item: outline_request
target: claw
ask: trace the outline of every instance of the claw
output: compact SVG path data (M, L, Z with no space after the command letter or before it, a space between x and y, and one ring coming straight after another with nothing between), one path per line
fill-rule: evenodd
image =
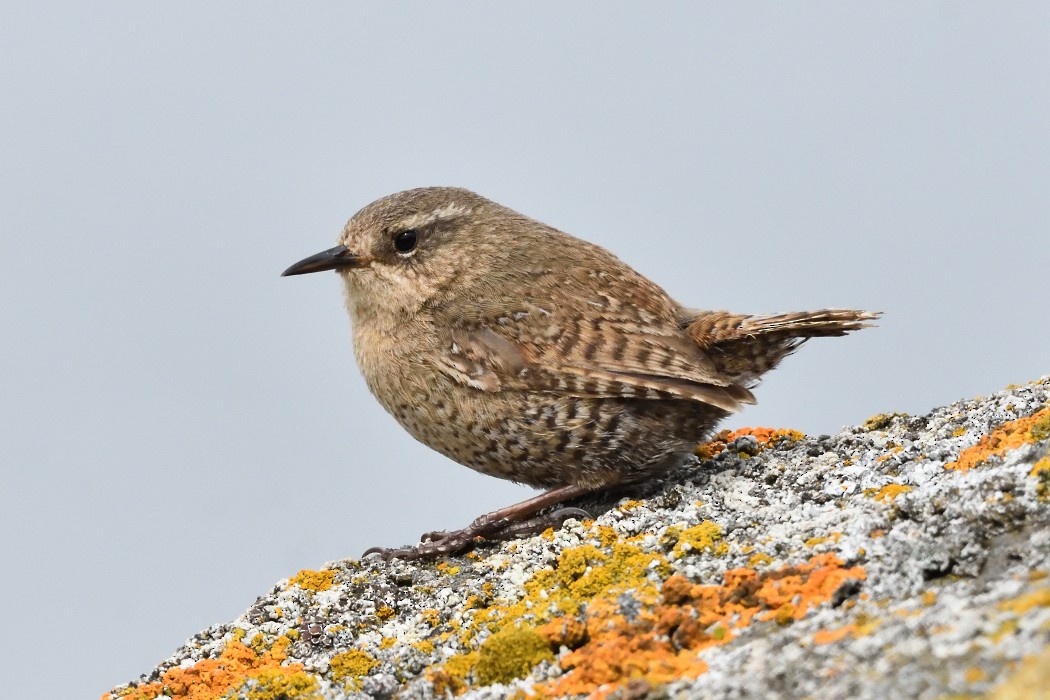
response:
M593 519L592 515L583 509L574 507L566 507L553 512L546 517L562 525L567 520L573 518L580 520Z

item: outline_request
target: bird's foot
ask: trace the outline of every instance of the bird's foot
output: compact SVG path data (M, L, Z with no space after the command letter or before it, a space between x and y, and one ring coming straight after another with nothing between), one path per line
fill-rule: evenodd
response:
M567 507L522 521L515 521L494 513L483 515L464 528L452 531L437 531L424 533L419 544L413 547L395 548L372 547L365 551L361 557L377 554L385 561L396 558L407 560L424 560L461 554L471 550L480 540L503 541L538 533L552 527L558 527L570 518L582 519L592 517L585 510Z
M419 544L413 547L395 548L372 547L363 553L363 557L377 552L385 561L395 558L409 560L422 560L445 556L450 556L463 553L473 548L476 539L496 534L504 527L511 523L504 518L497 518L495 513L489 513L478 518L465 528L452 531L438 531L423 533Z
M481 516L461 530L431 532L423 535L420 544L414 547L388 548L373 547L365 551L361 557L378 554L385 560L396 558L411 560L421 560L464 553L472 549L478 538L504 540L529 534L560 524L569 518L590 518L589 514L578 508L561 508L550 513L537 516L536 513L565 501L590 493L596 489L573 484L555 488L521 502Z

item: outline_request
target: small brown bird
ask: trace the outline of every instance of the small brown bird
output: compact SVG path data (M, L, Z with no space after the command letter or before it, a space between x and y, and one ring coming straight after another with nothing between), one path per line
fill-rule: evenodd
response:
M372 202L347 221L337 246L290 266L284 276L336 269L344 280L356 360L373 395L413 437L446 456L481 473L549 490L539 496L480 517L462 531L427 533L419 546L400 549L373 549L386 557L423 558L469 550L475 538L516 531L540 510L596 490L653 479L682 462L722 418L755 400L749 389L808 337L839 336L866 326L878 313L835 309L767 316L689 309L672 300L665 291L602 248L552 228L465 189L434 186L400 192ZM566 509L560 515L580 515L579 509Z

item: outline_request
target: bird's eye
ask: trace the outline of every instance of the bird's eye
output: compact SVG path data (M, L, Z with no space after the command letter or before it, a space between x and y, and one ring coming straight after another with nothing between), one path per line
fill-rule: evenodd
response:
M408 229L397 234L393 241L396 251L401 254L406 254L412 251L416 247L418 240L418 234L416 230L412 229Z

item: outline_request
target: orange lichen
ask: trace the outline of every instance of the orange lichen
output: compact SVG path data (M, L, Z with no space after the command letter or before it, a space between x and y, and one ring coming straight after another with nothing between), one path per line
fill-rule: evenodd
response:
M1047 439L1050 435L1050 406L1030 416L1004 423L987 435L983 436L977 444L961 452L957 460L944 465L946 469L965 471L977 466L995 456L1000 456L1022 445Z
M717 433L709 442L699 444L694 453L702 460L710 459L723 451L738 438L744 436L751 436L755 437L760 448L764 448L782 441L797 441L802 439L806 436L797 430L758 427L754 428L741 428L735 431L723 430Z
M912 490L911 486L895 483L891 483L885 485L879 489L872 496L875 501L886 503L891 503L899 496Z
M876 460L876 462L880 463L888 460L897 454L903 451L903 446L892 443L886 446L890 449L886 454L879 456Z
M336 572L332 570L326 570L316 571L303 569L289 580L289 586L296 585L303 589L317 592L329 590L334 582Z
M603 596L591 600L586 611L587 641L559 661L568 673L539 687L539 692L553 696L584 695L599 697L637 678L656 684L682 678L695 678L708 669L696 654L702 649L731 641L734 629L744 628L757 619L775 619L785 623L801 618L813 607L827 602L845 581L865 578L862 567L846 567L835 554L821 554L802 564L761 573L750 569L727 570L722 585L694 584L680 576L671 576L662 585L659 598L653 601L641 591L633 596L640 604L634 614L626 614L619 599Z
M182 698L186 700L212 700L240 687L253 680L257 685L249 692L256 698L277 697L266 693L272 689L276 693L287 693L288 698L304 698L316 696L317 683L299 663L282 664L287 658L286 650L291 640L282 636L269 650L259 653L237 640L232 640L226 644L218 658L202 660L191 666L168 669L158 681L135 686L117 695L106 693L101 700L151 700L162 697Z
M538 628L537 632L547 638L550 645L556 649L564 646L571 650L578 648L587 641L587 626L582 619L575 617L561 617L550 621Z
M781 617L787 615L796 620L803 618L810 608L827 600L847 580L863 580L865 576L863 568L858 566L846 569L835 554L823 554L815 557L805 564L780 570L777 576L767 576L754 595L768 610L761 615L761 619L772 619L779 613Z
M987 681L988 679L988 673L979 667L974 666L967 669L964 674L964 679L966 683L971 684Z
M850 624L836 629L822 630L817 631L813 636L813 643L819 645L823 645L837 642L849 635L854 636L858 635L859 629L856 625Z

